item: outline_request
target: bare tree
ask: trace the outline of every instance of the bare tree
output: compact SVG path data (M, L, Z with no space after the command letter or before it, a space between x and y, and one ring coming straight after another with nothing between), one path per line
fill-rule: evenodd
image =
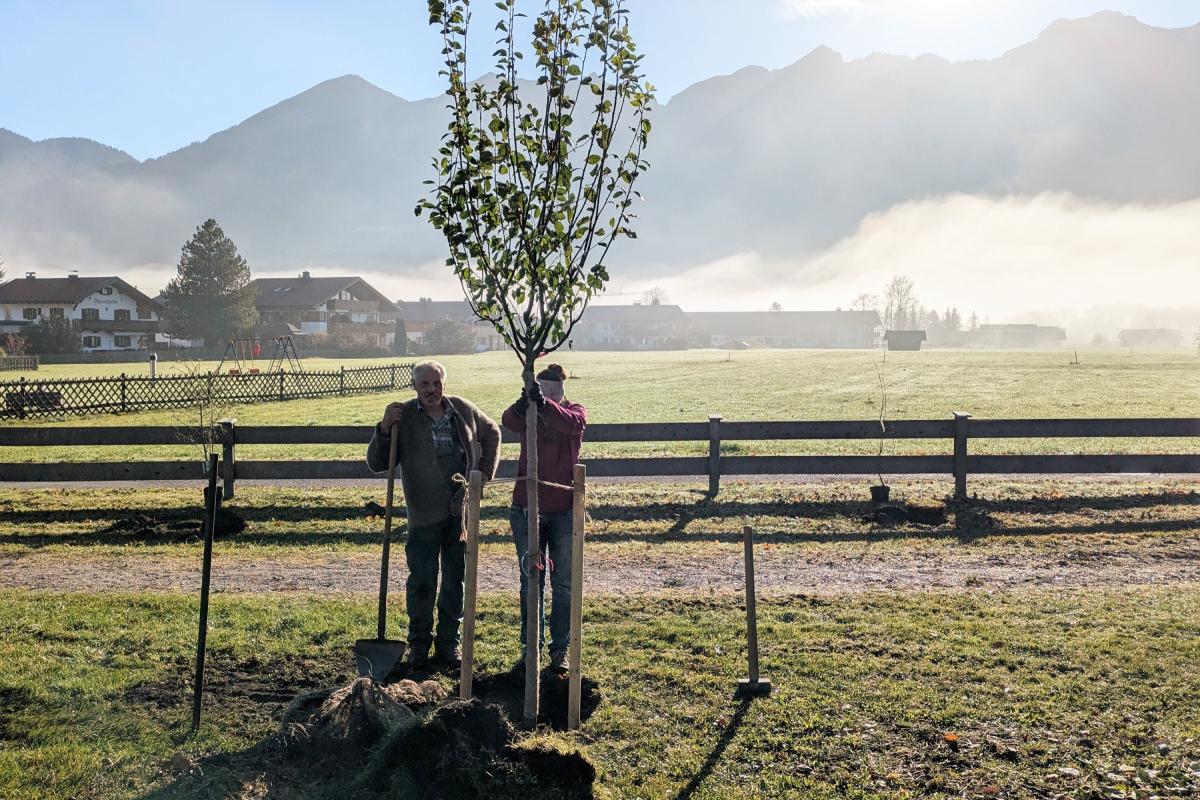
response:
M894 275L885 287L883 320L886 328L895 330L915 327L917 321L918 305L912 280L905 275Z
M782 304L777 300L770 305L769 310L771 312L782 312L783 310Z
M646 305L661 305L670 303L669 297L665 290L660 287L655 286L642 293L642 302Z
M850 305L852 310L867 311L878 309L879 301L879 296L867 293L861 293L854 298Z

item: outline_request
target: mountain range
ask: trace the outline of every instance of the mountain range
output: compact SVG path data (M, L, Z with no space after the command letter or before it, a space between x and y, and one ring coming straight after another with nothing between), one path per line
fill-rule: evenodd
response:
M1057 193L1106 204L1172 204L1200 198L1200 27L1162 30L1107 11L1084 19L1055 22L1035 40L992 60L962 62L880 55L849 61L822 47L790 66L775 70L751 67L693 85L653 111L654 130L646 156L653 166L640 183L639 240L613 252L613 274L668 275L682 268L746 252L799 264L856 232L863 220L901 204L957 194L999 198ZM441 237L411 211L433 174L430 163L445 125L444 97L409 102L350 74L323 82L199 143L141 162L114 148L81 138L33 141L0 127L0 254L9 261L53 270L175 263L180 246L206 217L216 217L255 269L329 268L407 273L444 258Z

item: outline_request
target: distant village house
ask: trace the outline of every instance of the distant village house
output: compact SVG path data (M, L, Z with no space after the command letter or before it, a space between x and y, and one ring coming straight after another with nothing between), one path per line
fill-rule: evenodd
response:
M710 312L694 312L687 314L691 332L690 339L703 346L721 348L740 347L819 348L870 348L879 346L882 325L879 315L875 310L837 311Z
M1122 347L1155 348L1177 348L1183 345L1183 332L1176 329L1156 329L1129 329L1121 330L1118 335L1118 342Z
M327 340L338 346L353 346L391 348L395 338L396 323L400 310L395 304L359 276L315 277L305 270L296 278L259 278L250 282L256 292L255 304L259 314L260 335L294 335L296 343L323 346Z
M145 350L151 346L159 329L163 306L117 276L81 277L74 272L63 278L37 278L35 272L28 272L24 278L17 278L0 285L0 333L20 334L42 319L67 319L79 333L83 352Z

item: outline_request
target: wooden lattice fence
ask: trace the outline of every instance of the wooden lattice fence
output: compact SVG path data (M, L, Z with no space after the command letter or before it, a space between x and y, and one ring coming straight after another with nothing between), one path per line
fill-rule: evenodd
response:
M411 384L413 364L395 364L327 371L250 373L237 375L206 373L157 377L120 375L116 377L56 380L22 380L0 383L0 418L21 419L82 414L115 413L173 407L253 403L388 391Z

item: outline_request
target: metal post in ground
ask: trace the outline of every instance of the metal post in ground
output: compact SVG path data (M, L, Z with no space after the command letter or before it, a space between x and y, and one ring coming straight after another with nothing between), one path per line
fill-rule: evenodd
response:
M573 486L573 500L570 621L568 707L567 730L575 730L580 726L581 706L581 678L583 571L586 511L586 466L577 463L574 467Z
M460 679L460 698L469 700L472 696L473 682L473 664L477 595L478 549L481 495L482 491L482 473L478 470L472 470L469 475L467 506L466 511L466 555L464 609Z
M202 567L202 580L200 598L200 613L193 697L192 732L196 731L200 725L204 677L204 669L210 582L212 548L218 499L217 486L217 471L218 457L216 453L211 453L208 464L209 478L206 499L206 506L203 526L204 540Z
M757 631L756 596L754 570L753 539L754 529L750 526L745 526L743 530L745 561L745 569L748 663L748 678L738 680L737 694L744 696L751 695L765 695L770 693L772 688L771 681L760 677L759 670L759 661Z

